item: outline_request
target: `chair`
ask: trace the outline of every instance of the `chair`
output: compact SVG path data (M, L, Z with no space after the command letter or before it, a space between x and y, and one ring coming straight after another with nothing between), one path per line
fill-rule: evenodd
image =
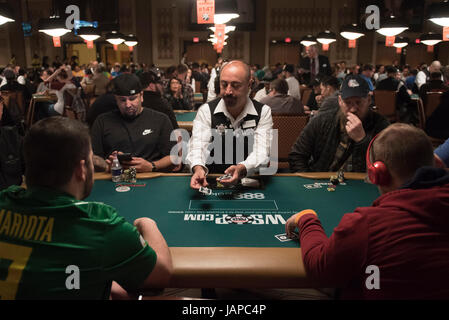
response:
M292 147L296 141L301 132L307 124L310 116L281 115L272 115L273 123L273 129L278 129L278 168L285 169L289 167L288 162L288 156L291 151Z
M3 97L4 101L4 105L11 115L15 117L19 117L23 119L25 115L25 99L22 91L1 91L1 96Z
M426 103L424 107L426 118L428 118L435 110L439 105L441 101L442 93L443 92L428 92L426 95Z
M374 90L375 108L376 112L384 116L391 122L396 122L398 118L396 108L396 91Z
M416 101L418 118L418 123L417 127L418 127L423 130L425 130L426 119L423 102L421 98Z
M303 105L307 105L309 98L312 92L312 89L310 88L306 88L301 94L301 100Z
M85 106L84 105L84 110L75 110L72 106L76 95L80 95L81 91L81 88L76 88L74 89L66 89L63 94L64 100L64 107L63 116L72 119L83 121L85 120L86 112ZM83 102L85 104L84 99Z
M95 92L95 84L86 84L83 88L84 91L87 104L88 109L89 108L94 100L93 100Z

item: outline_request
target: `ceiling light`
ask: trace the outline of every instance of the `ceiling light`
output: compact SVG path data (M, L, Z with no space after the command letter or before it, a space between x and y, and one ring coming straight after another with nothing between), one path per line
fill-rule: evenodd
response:
M1 3L0 6L0 25L5 24L3 23L11 22L15 21L13 16L12 11L9 6L5 3Z
M53 37L60 37L72 31L65 27L65 19L63 19L57 16L56 16L45 19L40 19L38 25L38 31L46 34Z
M408 29L408 28L404 23L394 16L390 16L390 17L382 21L381 22L381 28L375 31L378 32L378 33L388 37L395 36L399 34Z
M356 25L358 24L350 24L352 25L347 25L342 28L340 34L343 37L349 40L354 40L364 36L364 34L362 30Z
M449 27L449 1L445 1L440 3L434 3L430 5L428 9L429 15L429 20L441 26L445 27Z
M327 30L323 32L322 32L317 35L317 41L323 44L329 44L333 42L337 41L336 36L336 34L328 30Z
M106 34L106 41L114 45L118 45L124 42L125 41L124 36L120 33L116 31L112 31L112 32Z
M238 6L236 0L215 0L215 6L214 23L217 24L225 24L231 20L239 17L239 15L237 11Z
M91 27L80 27L78 31L78 36L79 36L85 40L88 41L92 41L96 40L101 37L100 36L99 32L95 28Z
M431 32L430 32L420 36L420 42L426 44L424 45L432 46L437 44L442 41L442 36L443 35Z
M315 45L317 43L317 39L313 36L311 35L307 35L303 37L300 42L301 44L307 47L313 45Z

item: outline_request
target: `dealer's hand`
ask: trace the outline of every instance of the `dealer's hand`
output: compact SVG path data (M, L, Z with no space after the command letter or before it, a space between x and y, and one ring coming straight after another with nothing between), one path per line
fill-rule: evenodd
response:
M347 116L347 120L345 128L350 138L357 143L358 142L359 142L365 138L366 134L363 127L362 121L354 114L348 111Z
M206 173L205 169L202 166L198 165L193 168L194 175L193 173L190 184L190 187L197 190L201 187L207 187L208 185L206 178Z
M247 172L246 168L243 164L239 164L237 165L233 165L226 169L224 173L227 174L232 175L232 177L228 179L224 180L222 180L219 182L225 186L231 186L237 184L240 180L246 176Z

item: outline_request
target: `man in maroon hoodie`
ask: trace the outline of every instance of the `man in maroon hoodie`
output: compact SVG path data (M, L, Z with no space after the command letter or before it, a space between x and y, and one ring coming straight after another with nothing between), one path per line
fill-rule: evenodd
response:
M367 166L384 167L383 169L373 169L378 172L376 177L370 175L370 179L378 185L381 195L370 207L357 208L353 213L345 214L329 239L326 236L316 213L312 210L305 210L292 216L286 223L286 231L290 236L296 227L299 231L303 262L308 276L312 278L322 287L335 287L340 289L341 298L350 299L449 299L449 174L443 169L435 168L432 145L423 131L411 126L397 123L390 126L381 132L368 149Z

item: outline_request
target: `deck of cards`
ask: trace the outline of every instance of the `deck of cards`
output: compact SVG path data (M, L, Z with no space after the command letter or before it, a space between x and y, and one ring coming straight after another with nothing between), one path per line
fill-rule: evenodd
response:
M199 190L199 192L204 194L205 195L210 195L212 194L212 190L206 187L200 187Z
M218 180L219 181L231 179L233 176L230 174L226 174L224 175L219 177Z

